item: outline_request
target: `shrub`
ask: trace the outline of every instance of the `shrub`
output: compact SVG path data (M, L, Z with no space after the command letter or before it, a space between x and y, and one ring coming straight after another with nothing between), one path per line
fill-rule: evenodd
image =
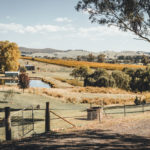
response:
M146 104L146 99L145 99L143 100L142 100L141 104Z
M76 98L72 97L74 98L69 97L65 100L67 101L65 102L74 103L76 102Z
M140 105L141 104L141 100L136 96L136 97L134 101L135 105Z

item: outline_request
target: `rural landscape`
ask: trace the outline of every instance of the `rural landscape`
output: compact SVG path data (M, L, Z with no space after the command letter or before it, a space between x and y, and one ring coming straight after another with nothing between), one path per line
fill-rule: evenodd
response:
M67 13L70 5L75 13L72 17L77 16L82 20L83 25L88 24L88 27L80 28L80 31L75 27L76 23L66 17L53 19L53 25L27 25L11 22L16 20L20 17L16 8L15 12L16 17L5 16L7 20L12 23L0 23L0 32L3 36L0 40L0 149L5 150L36 150L63 149L74 150L79 149L83 150L104 149L122 149L143 150L150 149L150 56L149 45L145 46L150 40L149 36L150 18L150 5L149 0L137 1L139 0L119 0L115 1L109 0L97 0L93 1L87 0L75 1L77 2L63 0L66 6L62 2L63 10L61 13ZM38 0L36 7L41 8L41 14L38 16L34 4L28 8L34 15L39 17L43 19L42 11L49 13L48 2L42 2ZM131 32L136 37L133 41L139 42L143 49L139 49L138 44L134 44L135 50L128 50L128 46L133 44L130 40L130 35L123 35ZM118 48L123 47L119 52L116 48L113 39L105 43L105 39L113 34L115 34ZM121 36L129 40L124 46L119 43ZM57 38L56 48L42 48L52 45ZM103 34L104 41L100 43L98 34ZM101 49L105 45L105 50L94 50L93 42L97 49ZM17 9L21 4L15 0L17 4L13 4ZM108 31L100 29L102 27L108 25ZM97 27L85 21L87 20L97 24ZM48 46L45 37L53 37L54 41L48 38ZM58 2L59 1L50 3L58 7ZM110 44L113 50L106 50ZM4 7L9 2L3 2ZM74 45L74 43L78 43L79 47ZM27 4L25 1L24 5L26 9ZM62 24L65 22L69 23L66 25ZM58 34L59 39L56 32L63 32ZM51 5L51 12L54 11ZM2 10L5 15L6 10ZM31 16L27 12L26 16ZM59 23L54 26L54 22ZM111 26L116 26L110 30ZM94 40L90 37L99 39ZM81 41L85 38L86 37L85 41ZM55 12L53 15L59 13Z

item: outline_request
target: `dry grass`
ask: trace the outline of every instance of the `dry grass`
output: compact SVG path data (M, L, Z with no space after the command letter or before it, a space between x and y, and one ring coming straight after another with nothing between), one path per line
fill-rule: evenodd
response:
M147 100L146 101L146 102L150 102L150 92L145 92L141 95L143 95L143 99Z
M49 89L43 88L29 88L27 92L30 93L38 95L45 95L57 98L62 98L65 97L61 94L57 92L51 91Z
M25 90L25 93L28 93L42 96L46 96L56 98L62 101L73 103L90 103L98 105L100 105L103 101L104 105L125 104L123 103L129 104L133 104L136 96L140 97L145 96L147 102L150 102L150 93L138 94L140 93L130 93L126 91L118 89L104 88L95 88L89 87L83 88L79 87L75 87L75 88L71 89L73 88L64 89L52 88L46 89L48 88L29 88ZM2 87L1 85L0 89L4 91L10 90L13 88L8 86ZM17 87L13 87L14 91L18 91L18 92L22 93L22 90Z
M78 79L66 79L58 77L55 77L55 79L61 81L61 82L65 82L71 85L75 86L79 86L83 87L83 81L79 81Z
M73 89L56 89L58 88L53 89L39 88L41 89L35 88L29 88L26 92L39 95L44 95L56 98L60 98L59 99L64 101L68 103L86 103L100 105L104 104L105 105L123 104L125 103L128 104L133 104L136 96L141 97L143 96L141 95L140 95L133 93L123 93L126 91L122 91L122 93L122 94L121 94L116 91L111 91L111 94L110 91L106 89L104 90L99 89L101 93L98 93L98 90L94 91L96 92L95 94L93 90L92 93L88 92L84 93L81 92L77 92L77 89L80 91L80 89L79 87L72 90ZM75 90L76 92L72 92Z
M126 104L124 103L129 104L133 104L134 103L134 99L136 98L131 98L124 100L125 99L120 99L110 98L112 97L108 98L110 97L106 98L101 98L97 97L95 98L82 98L80 102L81 103L86 103L100 105L107 105L122 104Z
M116 94L127 94L128 92L128 94L133 92L122 90L124 89L115 88L107 87L109 88L101 87L82 87L80 88L75 88L71 91L73 92L86 93L101 93Z

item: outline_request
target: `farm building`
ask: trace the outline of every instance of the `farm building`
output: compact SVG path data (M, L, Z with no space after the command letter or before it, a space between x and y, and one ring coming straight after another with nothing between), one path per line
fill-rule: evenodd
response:
M18 77L19 76L19 72L9 71L5 71L5 77Z
M28 70L32 70L30 71L35 70L35 66L33 65L25 65L25 68Z
M5 81L5 85L17 85L18 84L18 80L11 80L13 79L9 80L10 79L6 80Z

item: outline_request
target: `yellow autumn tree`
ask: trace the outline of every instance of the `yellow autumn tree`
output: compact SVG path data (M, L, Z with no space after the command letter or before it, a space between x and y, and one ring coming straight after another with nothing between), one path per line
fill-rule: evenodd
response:
M17 71L19 66L19 61L18 63L20 56L20 52L18 47L16 43L11 42L7 41L0 41L0 66L3 72L4 71Z

